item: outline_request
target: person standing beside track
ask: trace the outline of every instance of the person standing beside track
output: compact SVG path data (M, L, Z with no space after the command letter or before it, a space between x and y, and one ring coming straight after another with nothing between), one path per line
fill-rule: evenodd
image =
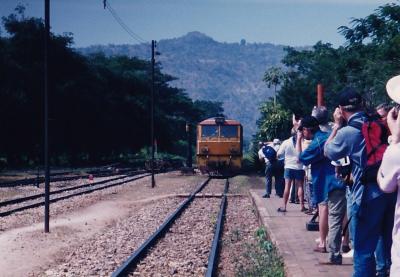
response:
M383 157L381 166L378 173L378 182L379 186L384 192L391 193L397 191L397 199L393 230L392 234L393 238L392 252L392 264L390 270L391 276L400 276L400 188L399 190L400 184L400 117L397 113L394 108L389 113L387 119L388 126L392 134L390 146L387 148Z
M283 197L284 183L284 177L283 179L284 172L284 159L280 158L277 157L276 161L273 166L273 174L275 183L275 187L276 195L281 198ZM280 139L276 138L273 141L271 146L275 149L276 152L278 152L281 145L281 143Z
M303 168L303 164L298 160L298 153L296 150L296 136L295 134L283 142L277 154L279 159L279 157L284 157L284 172L285 186L283 196L283 207L279 207L277 211L280 212L286 212L287 204L289 197L290 188L293 182L294 184L294 189L298 188L298 195L300 202L302 212L306 211L304 204L304 196L303 187L305 172Z
M279 170L279 162L277 158L277 150L280 146L280 141L275 138L273 143L268 144L261 142L259 143L260 147L258 154L259 160L265 162L266 189L265 194L261 197L266 198L270 198L272 190L272 177L274 177L275 183L275 191L278 196L282 197L282 188L281 182L282 184L281 178L279 175L280 171Z
M342 264L342 257L340 252L342 229L342 225L346 210L345 184L336 178L335 169L330 160L324 156L324 145L330 133L321 131L318 120L312 116L307 116L302 119L300 124L297 136L297 141L296 148L299 154L299 160L305 165L311 165L311 171L314 194L314 202L318 204L320 221L319 219L320 244L313 251L326 253L326 238L328 235L329 261L325 264ZM311 140L310 145L303 151L302 144L303 139L307 139Z
M333 114L335 124L324 148L325 156L332 160L337 160L349 156L352 163L352 174L354 182L352 189L352 218L351 222L354 232L353 236L354 248L354 256L353 256L354 268L353 277L375 277L376 273L374 252L380 235L384 240L385 252L390 258L391 235L391 231L393 227L393 222L395 202L395 194L384 194L379 188L376 182L362 183L361 177L367 161L366 148L365 140L360 130L349 124L357 124L361 126L367 119L367 115L363 111L363 101L360 94L351 88L346 88L340 93L339 100L339 106ZM344 122L347 122L347 126L344 126Z

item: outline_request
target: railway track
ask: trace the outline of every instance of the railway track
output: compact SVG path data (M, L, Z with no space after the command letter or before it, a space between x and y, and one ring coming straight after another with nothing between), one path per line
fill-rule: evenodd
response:
M173 237L175 233L179 235L186 230L180 230L180 227L190 223L190 219L192 215L200 212L204 216L209 217L212 212L209 208L213 206L218 208L218 204L215 199L221 198L218 215L217 214L215 225L210 228L214 233L211 245L208 256L208 261L203 260L202 264L207 264L207 268L204 272L206 276L210 277L215 275L218 262L219 244L221 237L227 201L226 195L229 187L229 181L226 179L225 185L222 197L218 197L213 199L197 199L198 203L193 203L196 198L196 194L200 193L209 183L212 178L209 178L198 186L195 190L164 222L137 250L133 252L131 256L111 275L116 277L141 274L141 272L133 272L144 259L151 254L157 252L157 247L164 238L169 234ZM196 235L203 236L201 228ZM201 201L209 201L202 207ZM192 225L187 228L193 232ZM207 212L202 212L201 209L207 209ZM175 225L177 230L171 230ZM200 254L204 254L203 249ZM171 240L175 242L176 238ZM164 246L158 246L162 248Z
M109 177L109 176L125 174L133 170L129 169L123 169L116 172L110 172L110 170L91 171L86 174L82 174L71 176L59 176L62 175L67 175L73 172L59 173L55 173L50 176L50 182L68 181L87 178L91 175L95 175L97 177ZM26 186L30 185L34 185L38 186L39 184L44 183L45 179L43 176L38 176L40 177L29 178L11 181L3 182L0 183L0 188L2 187L6 188L7 187ZM144 172L146 170L141 170Z
M93 183L81 185L53 191L50 194L50 203L56 202L77 196L90 193L112 187L120 185L146 177L152 175L150 174L139 175L144 173L142 171L138 171L127 175L114 178ZM44 193L18 198L17 198L4 201L0 203L0 217L7 216L17 212L38 207L43 206L45 202L44 200L36 201L44 198ZM19 204L29 202L31 203L20 206ZM2 209L7 206L13 206L9 209ZM120 180L123 179L125 180L114 183L116 181ZM54 197L54 196L62 194L58 197ZM15 205L18 207L13 207Z

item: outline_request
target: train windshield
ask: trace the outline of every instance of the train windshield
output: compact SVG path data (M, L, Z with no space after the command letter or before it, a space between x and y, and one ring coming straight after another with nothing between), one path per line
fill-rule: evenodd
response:
M238 136L238 126L226 125L222 126L221 127L220 132L220 136L222 137L229 138L233 138Z
M202 128L202 137L218 137L218 126L214 125L203 125Z

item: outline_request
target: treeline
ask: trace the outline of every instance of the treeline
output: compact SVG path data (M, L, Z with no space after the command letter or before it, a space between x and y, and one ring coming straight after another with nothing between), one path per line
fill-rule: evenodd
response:
M334 48L331 44L319 42L315 44L311 50L299 51L291 47L285 48L286 54L282 61L284 68L271 68L266 71L264 81L270 86L277 86L277 100L275 106L272 99L262 104L260 108L262 116L258 122L258 132L254 140L270 140L276 137L284 139L290 136L292 113L300 115L310 114L312 108L316 103L316 87L319 82L325 87L325 101L328 108L331 112L338 105L337 100L338 93L346 86L352 86L364 95L367 106L372 108L383 102L389 103L385 88L386 83L392 76L400 74L400 6L394 2L377 8L374 13L364 18L351 20L350 26L342 26L337 29L344 37L346 41L342 47Z
M49 59L49 138L52 165L73 165L96 164L112 161L136 153L150 146L150 107L151 85L151 62L123 56L107 57L101 54L86 56L79 54L71 47L73 39L71 34L57 35L51 33ZM44 133L43 105L44 89L44 24L41 19L24 17L24 7L18 6L14 14L2 18L2 26L0 33L0 163L9 166L34 165L42 162ZM169 86L168 82L175 78L161 72L161 65L157 64L155 72L156 87L155 94L155 129L158 150L181 155L185 153L186 141L185 123L188 122L194 125L201 120L223 112L222 103L207 101L192 101L183 90Z

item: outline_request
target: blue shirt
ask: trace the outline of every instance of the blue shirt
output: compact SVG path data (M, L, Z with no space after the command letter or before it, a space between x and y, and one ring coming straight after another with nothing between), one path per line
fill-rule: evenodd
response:
M337 131L337 134L331 142L325 145L325 155L332 160L338 160L347 156L349 156L352 162L352 174L354 183L352 189L353 202L354 200L360 206L363 195L365 200L371 200L383 194L376 183L374 184L369 184L366 186L362 185L360 180L362 175L363 169L366 165L367 160L366 157L366 149L364 137L359 129L351 126L345 126ZM366 114L363 112L358 112L349 117L349 122L360 125L366 120Z
M315 133L313 138L309 146L303 151L301 153L299 157L300 161L305 165L311 165L311 170L312 180L314 191L314 195L313 199L314 203L320 203L324 201L327 201L329 192L336 189L345 189L345 185L337 179L335 173L335 169L331 162L324 154L324 146L326 141L330 134L319 130Z

